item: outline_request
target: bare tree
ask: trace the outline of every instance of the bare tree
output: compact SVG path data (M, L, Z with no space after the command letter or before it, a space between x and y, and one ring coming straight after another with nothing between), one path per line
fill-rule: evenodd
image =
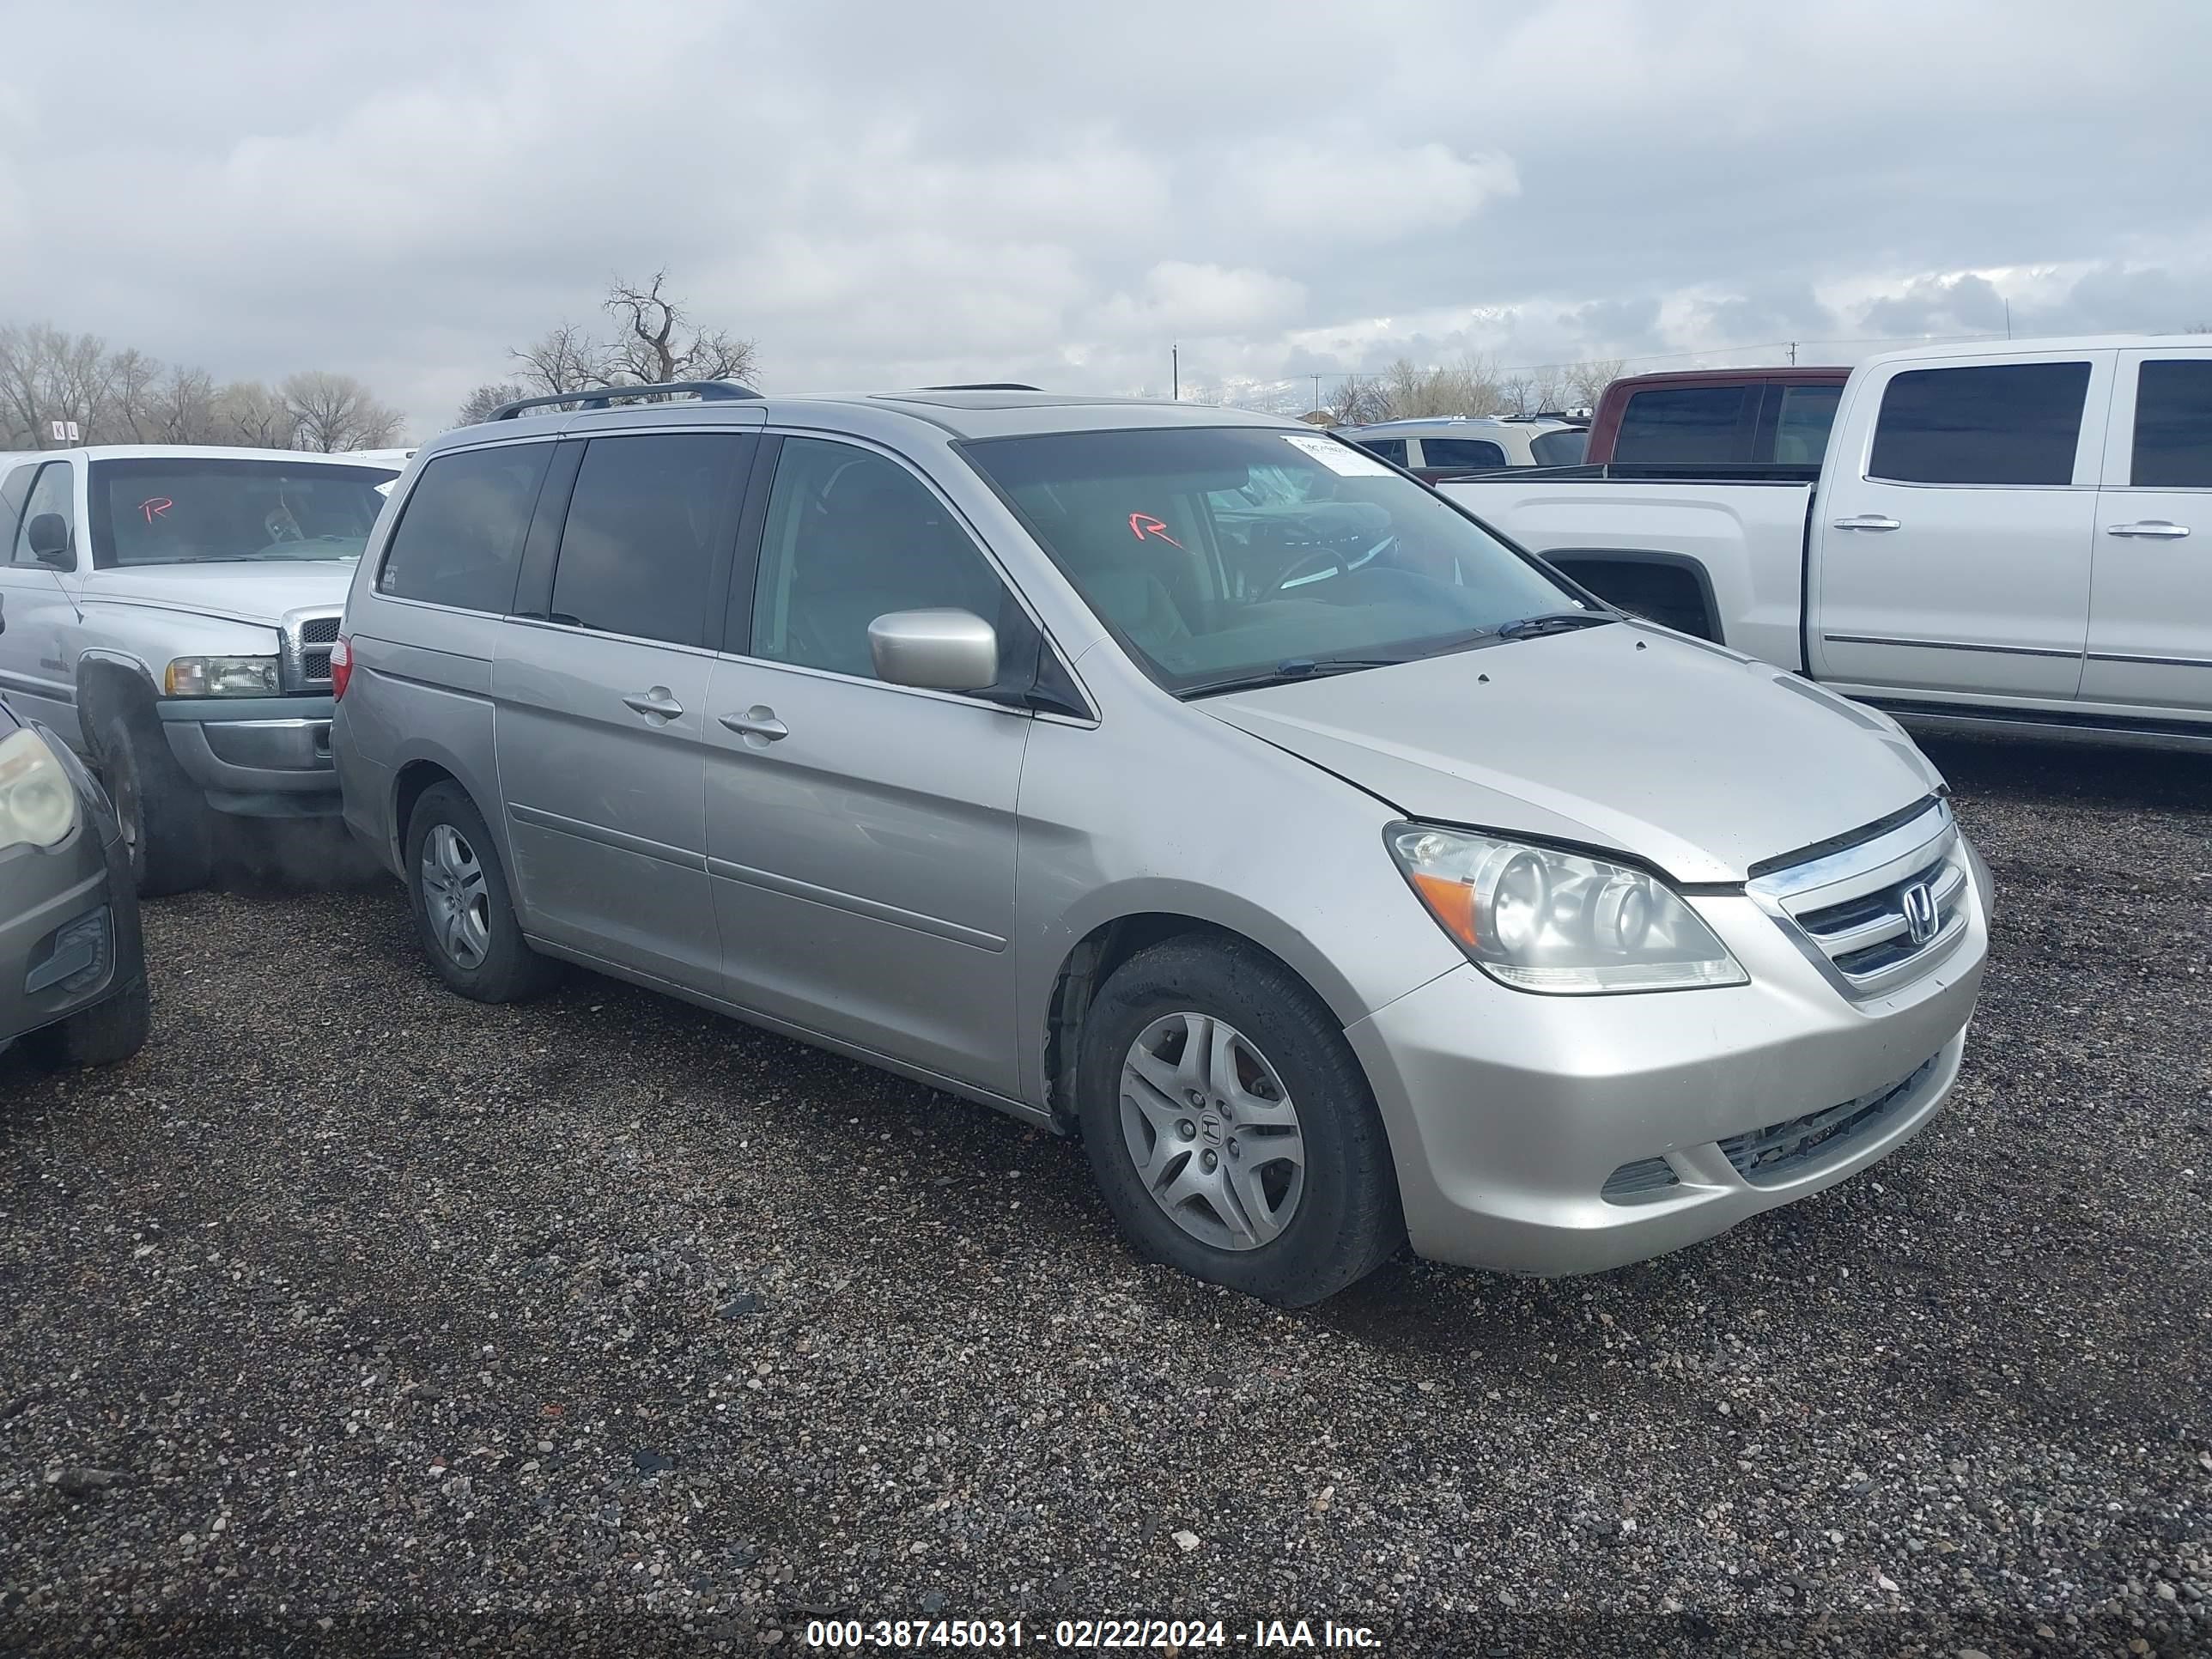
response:
M665 292L667 272L662 269L643 285L619 281L612 283L601 307L618 325L614 339L600 340L581 325L565 322L550 330L530 346L509 350L520 379L530 391L555 394L623 385L656 384L677 380L729 380L750 381L757 375L757 342L698 325L684 301Z
M304 371L288 377L280 386L280 399L294 418L294 447L330 453L386 446L394 441L404 420L399 412L376 401L366 386L352 376L322 371Z
M155 393L165 369L156 360L132 347L113 354L108 362L106 407L101 412L102 436L127 437L137 442L155 441L159 434L154 405Z
M0 400L11 443L36 447L52 442L51 422L60 421L77 422L82 441L97 441L102 414L112 416L112 363L103 340L91 334L68 335L43 324L27 327L0 327Z
M757 371L757 341L738 338L726 331L704 329L696 325L684 302L663 292L667 275L665 269L655 271L646 286L617 281L610 290L603 307L616 320L620 333L611 349L622 378L647 385L679 380L750 380Z
M481 384L471 392L459 410L455 424L461 427L484 422L495 410L501 405L531 395L522 386L512 382Z
M210 405L212 442L272 448L295 448L296 420L283 398L265 385L254 381L231 382L215 393Z
M595 340L580 325L564 323L552 328L528 348L509 349L529 390L551 395L610 385L616 371L609 347Z
M1583 406L1595 406L1611 381L1620 377L1625 368L1625 360L1617 358L1594 360L1571 365L1566 370L1564 376L1566 390L1576 404Z
M210 375L203 369L177 366L171 368L151 389L149 399L155 441L179 444L204 444L220 441L216 415L216 392Z
M1387 388L1379 379L1348 374L1327 406L1337 425L1361 425L1389 418L1391 411Z

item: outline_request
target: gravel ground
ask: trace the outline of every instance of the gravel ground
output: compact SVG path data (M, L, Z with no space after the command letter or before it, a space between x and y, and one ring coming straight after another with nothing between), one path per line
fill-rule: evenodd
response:
M1996 958L1955 1103L1920 1139L1868 1176L1676 1256L1591 1279L1542 1284L1402 1261L1320 1310L1287 1315L1133 1262L1115 1239L1074 1147L927 1091L632 989L580 975L544 1005L489 1011L448 996L420 964L396 887L208 894L149 907L157 1032L144 1055L112 1073L53 1076L0 1057L0 1652L111 1646L135 1651L618 1651L804 1644L810 1617L1024 1617L1035 1646L1060 1616L1146 1613L1231 1620L1326 1618L1376 1627L1393 1654L1753 1651L2179 1654L2212 1650L2212 762L1957 744L1934 748L2002 887Z

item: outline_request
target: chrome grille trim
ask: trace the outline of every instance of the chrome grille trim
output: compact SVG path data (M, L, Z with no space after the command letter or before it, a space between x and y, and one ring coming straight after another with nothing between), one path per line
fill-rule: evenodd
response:
M1748 881L1745 891L1841 992L1855 1000L1881 994L1914 981L1947 957L1965 935L1972 902L1967 854L1948 802L1938 799L1909 821L1862 842ZM1904 894L1921 881L1929 885L1939 925L1931 937L1912 941Z
M320 607L286 612L280 623L280 685L285 692L307 692L328 690L331 684L329 666L330 644L336 640L342 621L342 611Z

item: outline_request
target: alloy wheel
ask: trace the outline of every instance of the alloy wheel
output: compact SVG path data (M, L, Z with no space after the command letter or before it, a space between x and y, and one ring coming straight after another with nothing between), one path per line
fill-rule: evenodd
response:
M420 868L422 891L432 934L449 958L459 967L472 969L483 964L489 951L489 896L482 861L462 834L451 824L437 823L425 838Z

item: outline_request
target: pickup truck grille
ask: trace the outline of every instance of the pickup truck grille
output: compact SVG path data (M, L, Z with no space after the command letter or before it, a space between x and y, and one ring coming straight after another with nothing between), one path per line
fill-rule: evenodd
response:
M317 691L328 690L331 684L330 649L337 638L342 621L341 613L308 614L295 612L289 614L283 622L282 682L286 691Z
M1856 841L1760 874L1747 884L1747 891L1848 996L1863 999L1896 989L1940 963L1965 936L1972 898L1967 854L1948 804L1939 799L1899 824L1881 828Z

